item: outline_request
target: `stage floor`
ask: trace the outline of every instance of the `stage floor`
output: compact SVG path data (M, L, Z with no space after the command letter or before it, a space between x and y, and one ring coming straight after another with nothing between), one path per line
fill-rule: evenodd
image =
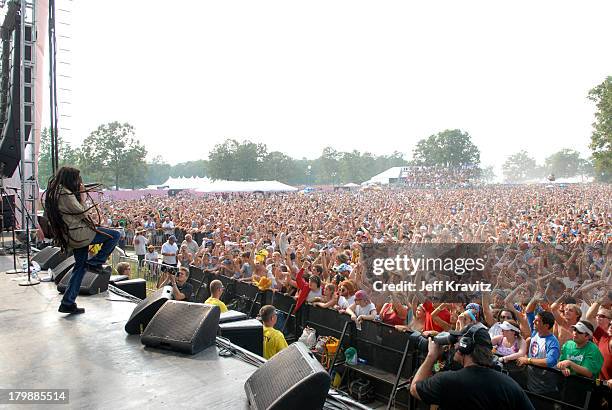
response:
M69 407L81 409L92 408L137 408L146 409L169 408L246 409L248 405L243 385L247 378L255 371L255 367L237 359L220 357L215 346L193 356L144 348L138 336L128 336L123 329L135 305L109 292L94 296L79 296L77 303L87 310L83 315L65 315L57 312L61 297L53 283L44 283L28 287L18 286L17 275L7 275L2 272L13 268L12 256L0 256L0 367L0 389L69 389ZM0 408L29 408L24 405L0 405Z

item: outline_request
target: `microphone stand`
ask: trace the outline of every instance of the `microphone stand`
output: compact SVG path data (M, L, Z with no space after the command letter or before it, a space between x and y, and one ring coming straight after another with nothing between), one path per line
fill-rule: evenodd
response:
M30 237L30 221L36 226L29 211L24 203L23 195L25 195L25 191L21 193L23 194L19 197L21 202L22 208L22 212L25 212L26 216L25 220L26 222L26 247L27 267L27 271L28 275L26 280L20 282L18 286L32 286L40 284L40 281L31 277L30 251L31 242Z

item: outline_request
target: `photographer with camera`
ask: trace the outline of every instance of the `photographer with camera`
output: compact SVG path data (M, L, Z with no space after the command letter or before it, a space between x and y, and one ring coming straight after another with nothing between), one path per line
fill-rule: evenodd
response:
M429 339L427 356L413 378L410 388L410 393L417 399L427 404L434 404L439 405L441 409L526 409L534 409L526 394L514 380L491 367L493 363L491 340L486 327L482 323L465 326L461 331L444 332L435 337ZM445 345L451 345L454 350L453 361L462 367L459 371L442 371L432 376L432 368L444 353Z
M177 271L171 270L164 272L159 288L166 286L172 286L172 295L174 300L190 302L193 294L193 287L187 280L189 276L189 270L185 267L180 267Z

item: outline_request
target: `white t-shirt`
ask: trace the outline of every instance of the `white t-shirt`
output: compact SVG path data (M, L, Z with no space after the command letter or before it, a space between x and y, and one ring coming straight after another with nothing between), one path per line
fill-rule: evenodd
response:
M351 306L354 302L355 300L354 295L353 295L348 298L348 299L343 296L340 296L338 300L338 306L342 309L346 309Z
M376 309L375 305L374 304L370 302L370 303L364 306L358 305L355 306L355 312L354 312L357 316L364 315L370 315L372 311Z
M158 253L155 251L151 252L147 252L145 255L145 260L147 261L158 262Z
M316 298L320 298L322 294L321 288L317 291L310 290L310 291L307 297L307 302L312 302L312 300Z
M148 243L147 239L141 234L139 234L134 237L134 248L136 255L144 255L146 252L146 246Z
M167 221L169 222L163 222L162 224L162 228L164 232L164 234L169 235L173 235L175 230L175 226L173 222L171 221Z
M165 242L162 246L161 251L162 255L162 262L165 264L169 264L173 265L177 264L177 259L176 255L178 252L178 247L176 243L176 242L171 245L169 242ZM172 253L175 255L171 256L165 256L166 253Z

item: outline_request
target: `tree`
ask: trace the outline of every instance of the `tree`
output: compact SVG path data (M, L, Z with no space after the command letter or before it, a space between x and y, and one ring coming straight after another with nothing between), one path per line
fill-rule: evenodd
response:
M51 143L50 130L47 128L43 128L41 132L41 139L39 151L38 172L38 177L39 185L42 189L46 189L49 178L52 176L51 151ZM61 134L58 134L58 163L60 167L69 165L74 166L77 164L77 160L76 153L69 143L63 140Z
M571 149L562 149L545 159L545 173L552 174L556 177L562 178L573 177L579 174L580 157L580 153Z
M216 145L210 153L208 165L210 177L214 179L235 180L245 181L262 179L264 168L264 162L267 155L267 148L265 144L259 144L246 140L241 143L234 139L227 139L222 143Z
M194 161L189 161L177 164L171 167L170 172L170 176L175 177L205 177L207 174L207 167L208 165L206 160L198 160Z
M298 173L299 171L295 162L292 158L281 152L277 151L274 151L267 154L264 163L264 175L266 179L275 180L286 183L289 183L290 181L299 179Z
M523 150L510 156L504 163L502 167L504 177L506 182L522 182L535 175L537 167L535 159L531 158L525 150Z
M114 185L116 190L121 186L133 188L144 184L146 168L145 162L146 150L135 137L134 127L126 123L111 122L111 123L101 125L84 140L79 152L81 167L89 179L109 185Z
M485 183L493 183L496 179L496 175L494 171L494 167L492 166L488 166L483 168L480 170L480 180Z
M431 166L435 165L456 167L463 165L478 165L480 162L480 154L479 150L473 143L469 134L458 129L446 130L439 133L420 140L413 151L413 164Z
M152 161L147 163L147 172L146 185L159 185L163 184L167 180L170 175L171 167L168 163L166 163L162 156L158 155L152 159Z
M596 104L595 120L593 124L593 129L590 147L592 150L593 162L597 179L604 181L612 181L612 76L608 76L603 82L589 91L588 98Z

